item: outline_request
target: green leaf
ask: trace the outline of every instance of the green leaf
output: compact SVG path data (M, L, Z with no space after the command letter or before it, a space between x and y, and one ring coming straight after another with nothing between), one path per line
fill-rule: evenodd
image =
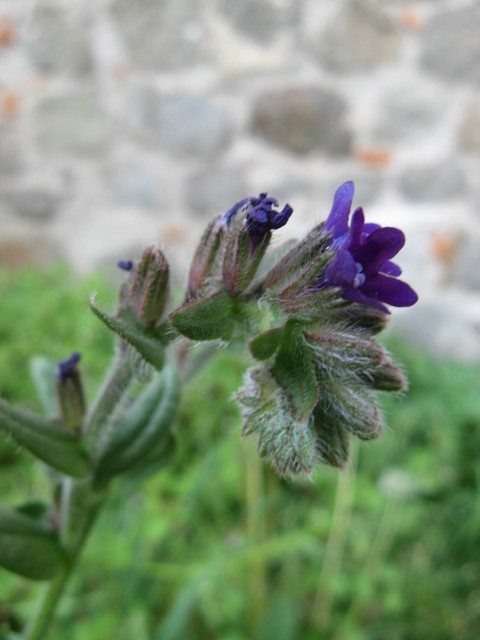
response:
M125 475L130 480L136 483L141 483L143 482L162 468L164 468L172 459L175 453L175 449L176 441L172 434L169 434L167 438L162 439L159 445L146 455L146 457L136 464L129 468Z
M133 309L129 308L124 309L115 317L104 312L96 305L92 296L90 299L90 307L94 314L111 330L132 346L140 355L144 359L158 370L162 369L164 362L164 349L167 341L166 330L166 326L162 325L158 327L148 327L141 324L137 318Z
M232 336L235 325L233 310L233 302L229 294L223 290L204 299L187 304L172 313L170 318L174 326L180 333L193 340L211 340L220 339L228 342Z
M102 445L101 453L96 463L96 482L102 483L114 476L129 470L144 462L150 463L161 453L162 445L169 435L172 422L177 408L179 396L179 381L177 369L172 364L167 364L161 373L155 376L127 413L111 426Z
M301 423L308 420L318 400L319 393L317 384L313 359L309 349L306 344L300 329L296 324L287 323L282 338L282 343L272 367L272 372L278 383L286 392L289 398L293 418Z
M0 398L0 430L9 435L19 444L27 449L46 464L57 470L74 477L81 477L87 474L89 470L89 464L78 437L63 425L60 421L46 418L30 412L26 412L10 405Z
M54 534L27 515L16 510L0 507L0 565L8 570L33 580L48 580L53 578L64 562L65 556Z
M47 358L40 356L35 356L30 363L30 373L36 387L39 399L47 416L53 418L58 416L58 408L56 394L56 385L55 385L57 369L55 363Z
M283 328L274 328L259 334L252 339L249 345L251 353L256 359L261 361L266 360L273 356L280 346L281 339Z

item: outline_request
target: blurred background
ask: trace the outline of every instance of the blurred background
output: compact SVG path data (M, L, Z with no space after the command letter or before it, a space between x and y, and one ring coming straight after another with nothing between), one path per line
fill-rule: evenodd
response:
M480 326L480 2L467 0L0 0L0 394L15 402L35 397L27 369L30 355L41 352L60 360L80 347L92 390L108 362L112 344L85 307L89 290L100 289L102 301L113 300L111 280L117 259L135 257L143 246L156 241L166 253L180 282L185 280L192 251L206 222L241 198L264 191L294 206L292 220L275 238L299 237L328 214L336 187L347 179L356 181L355 204L365 207L367 220L400 227L408 237L400 259L405 276L421 297L413 309L394 311L388 345L406 365L412 388L405 398L384 403L391 430L380 442L361 446L345 473L321 469L310 483L279 482L240 441L238 415L230 398L246 365L239 354L226 354L187 390L178 426L179 451L175 464L130 499L128 513L112 512L101 521L62 619L55 640L105 637L148 639L292 640L329 637L339 640L477 639L480 626L479 394ZM14 447L2 442L0 489L9 505L42 491L42 476ZM29 615L37 592L20 579L1 572L0 583L0 628L20 626Z

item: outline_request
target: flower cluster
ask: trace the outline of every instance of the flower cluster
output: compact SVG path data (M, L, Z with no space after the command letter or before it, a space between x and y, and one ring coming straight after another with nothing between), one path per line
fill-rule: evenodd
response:
M375 400L375 390L400 391L406 387L406 379L384 348L374 340L373 335L383 328L389 311L387 305L410 306L417 302L417 294L398 278L402 270L392 261L406 240L400 230L366 223L361 207L355 210L349 223L354 190L353 183L347 182L337 190L331 211L325 223L316 227L301 241L265 256L272 232L286 224L294 210L288 203L279 211L277 200L264 193L241 200L210 224L192 262L187 302L169 316L178 332L194 340L229 340L235 335L248 338L250 351L259 364L247 372L244 386L237 394L244 421L244 434L256 433L260 452L272 460L280 474L309 472L318 460L339 467L347 461L349 436L353 434L363 439L378 437L383 428L383 418ZM262 266L263 257L271 269Z

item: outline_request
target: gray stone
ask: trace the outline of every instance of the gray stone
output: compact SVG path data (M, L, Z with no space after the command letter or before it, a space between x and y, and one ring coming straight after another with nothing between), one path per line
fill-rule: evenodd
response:
M462 81L470 81L480 84L480 5L471 2L471 5L440 13L431 18L421 34L421 64L428 70L447 80Z
M207 40L200 10L200 0L133 0L115 0L111 10L129 51L133 64L151 70L175 69L195 65L209 57Z
M185 200L188 208L192 213L209 216L217 215L226 211L238 201L253 194L246 193L245 179L242 170L236 167L213 167L193 174L187 182L185 192Z
M251 125L254 132L271 143L285 149L298 154L305 154L318 151L336 155L348 154L351 146L351 134L346 125L346 104L340 97L326 90L313 87L294 87L283 90L266 91L259 96L254 105Z
M208 99L198 96L164 94L151 87L143 86L133 93L129 108L131 122L147 142L177 156L193 156L202 157L215 155L226 147L231 136L231 122L225 110Z
M455 261L452 267L451 276L453 282L462 288L476 291L480 291L480 270L478 267L480 252L480 238L473 236L463 238L461 246L461 250L457 251L455 255Z
M298 178L287 178L280 181L271 185L271 187L267 185L264 189L268 191L268 194L276 198L280 203L284 203L286 201L291 201L290 203L293 207L295 199L300 198L313 198L314 190L312 183L306 181Z
M130 206L151 209L159 208L165 204L165 198L162 196L160 176L147 167L131 162L124 162L108 166L105 170L105 180L106 186L113 204L120 207L128 207Z
M42 150L80 154L91 154L99 152L103 147L105 140L105 121L94 91L82 88L73 90L67 93L44 99L38 106L34 115L38 144Z
M476 99L468 107L461 125L459 135L459 142L460 148L468 152L476 153L480 153L480 99Z
M0 192L0 201L4 203L13 213L23 218L41 222L45 222L55 217L63 200L63 196L60 191L41 186L28 186L7 190Z
M319 62L337 71L348 72L355 70L369 69L384 64L397 58L400 50L401 40L399 31L386 13L378 5L362 0L346 0L331 23L326 26L322 24L312 43L313 49L318 58Z
M391 330L405 338L411 343L423 351L427 351L440 358L445 357L456 359L461 361L480 362L480 343L478 339L478 333L479 327L468 318L468 297L460 301L458 296L449 299L443 290L442 295L429 299L424 299L420 294L420 300L415 306L402 312L392 314Z
M373 172L369 173L356 170L352 170L347 176L343 175L343 180L352 180L355 186L354 201L353 206L363 206L371 204L379 195L385 183L385 179L382 174ZM342 180L332 183L329 192L333 195L335 191L341 184Z
M406 199L417 202L439 202L460 196L465 192L465 179L461 168L455 159L450 158L430 165L420 165L416 167L410 167L400 176L399 183L399 187L402 194Z
M280 3L267 0L245 0L241 2L237 2L230 0L219 0L219 10L225 15L229 22L244 35L250 39L260 44L269 44L273 42L281 29L287 26L292 26L299 18L299 4L295 2L291 3L284 2Z
M22 168L23 163L23 159L21 151L20 136L20 132L18 127L9 123L2 123L0 126L0 181L3 176L9 176Z
M90 73L92 69L92 56L90 48L88 24L84 24L80 19L77 23L67 11L43 4L39 4L34 11L26 35L26 50L32 63L38 70L47 75L62 74L71 74L75 76L84 76Z
M376 113L372 115L372 133L376 143L388 143L407 142L417 143L420 139L431 135L436 126L447 111L449 106L447 97L443 94L439 94L433 87L424 82L418 82L410 80L399 82L394 89L387 92L378 100Z

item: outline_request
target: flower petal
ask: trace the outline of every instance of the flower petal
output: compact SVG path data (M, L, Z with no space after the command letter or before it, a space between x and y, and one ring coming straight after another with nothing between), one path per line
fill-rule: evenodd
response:
M325 279L330 286L343 286L348 285L353 286L353 283L358 272L357 265L351 254L346 250L338 250L328 265L325 274Z
M365 275L377 273L382 265L396 255L405 244L405 237L402 231L398 229L390 227L385 227L373 231L366 239L363 245L353 254L356 261L363 265Z
M346 182L339 187L335 193L331 211L325 223L324 230L333 234L334 238L338 238L348 232L348 222L354 191L354 186L353 182Z
M380 267L379 272L390 276L397 277L402 274L402 269L397 264L390 261L387 261Z
M286 204L283 209L279 212L273 212L269 222L269 226L273 229L278 229L285 225L288 221L290 217L293 212L293 208L288 204Z
M379 274L368 277L364 283L360 288L362 292L369 297L375 298L387 304L399 307L406 307L411 306L417 302L418 296L409 285L400 280L382 274Z
M385 313L390 314L390 312L387 307L378 300L363 293L359 289L355 288L344 288L342 291L342 297L347 300L363 304L374 307Z
M350 241L348 247L348 251L352 252L358 249L361 245L365 220L363 209L359 206L352 215L350 227Z

